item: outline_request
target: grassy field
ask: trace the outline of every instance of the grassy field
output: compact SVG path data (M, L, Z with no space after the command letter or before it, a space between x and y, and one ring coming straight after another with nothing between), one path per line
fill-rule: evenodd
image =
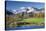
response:
M18 25L13 22L6 26L11 26L9 27L13 26L13 27L17 26L21 26L25 25L23 26L32 25L41 25L39 26L43 25L41 26L45 25L40 23L42 23L46 20L43 18L27 18L25 19L21 20L23 21L17 21L18 22L26 22L31 24L20 24ZM16 21L15 21L15 22L16 22Z
M26 18L28 19L24 19L23 22L32 22L37 23L44 22L44 18Z
M24 19L20 22L27 22L31 24L24 24L21 26L25 25L23 26L27 25L25 26L30 25L38 25L43 26L45 25L41 23L44 23L45 19L43 18L26 18L28 19Z

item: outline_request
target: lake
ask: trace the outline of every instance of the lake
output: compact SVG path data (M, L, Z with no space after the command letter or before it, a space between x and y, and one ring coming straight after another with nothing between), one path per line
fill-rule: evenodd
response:
M18 30L29 29L35 29L44 28L46 26L36 26L32 25L34 26L17 26L13 28L11 28L7 27L6 30Z

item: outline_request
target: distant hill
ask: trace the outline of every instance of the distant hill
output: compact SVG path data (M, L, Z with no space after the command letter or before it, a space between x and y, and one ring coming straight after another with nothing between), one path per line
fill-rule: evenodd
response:
M13 15L13 13L7 10L6 9L6 14L9 15Z

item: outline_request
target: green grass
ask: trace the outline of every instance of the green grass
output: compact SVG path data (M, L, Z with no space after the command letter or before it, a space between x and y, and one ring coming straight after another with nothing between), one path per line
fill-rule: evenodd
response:
M26 18L28 19L24 19L23 22L34 22L35 23L44 22L44 18Z

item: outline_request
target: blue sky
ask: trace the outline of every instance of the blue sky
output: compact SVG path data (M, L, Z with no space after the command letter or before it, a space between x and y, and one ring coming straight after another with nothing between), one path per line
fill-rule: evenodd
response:
M17 9L21 7L32 7L39 8L43 8L44 7L44 3L34 2L26 2L14 1L7 1L6 4L6 9L11 9L12 10Z

